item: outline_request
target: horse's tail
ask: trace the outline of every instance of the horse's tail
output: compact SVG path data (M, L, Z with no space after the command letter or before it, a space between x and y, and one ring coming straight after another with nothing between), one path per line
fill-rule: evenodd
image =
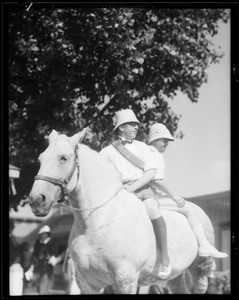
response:
M195 261L195 271L199 277L200 276L208 275L209 273L212 269L215 264L215 261L213 257L209 256L207 257L198 257Z
M188 270L185 271L184 276L184 281L185 285L190 293L203 294L205 293L208 286L208 277L210 276L210 272L214 270L215 268L215 261L213 257L200 257L198 256L191 265Z

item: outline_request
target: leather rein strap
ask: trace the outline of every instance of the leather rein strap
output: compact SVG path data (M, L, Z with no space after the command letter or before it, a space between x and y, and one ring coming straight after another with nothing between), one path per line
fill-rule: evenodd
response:
M36 175L34 179L35 180L41 180L49 182L55 185L60 186L61 190L61 198L56 202L60 203L64 202L62 201L68 200L68 193L66 190L66 188L72 177L77 167L77 181L78 183L79 175L79 166L77 154L77 147L76 145L75 152L75 156L73 165L71 170L67 178L65 179L56 179L52 177L41 175Z

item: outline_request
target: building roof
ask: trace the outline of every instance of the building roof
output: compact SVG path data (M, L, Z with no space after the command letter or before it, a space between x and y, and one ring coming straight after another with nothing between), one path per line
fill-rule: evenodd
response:
M19 170L20 172L21 169L17 167L10 164L9 165L9 169L12 170Z
M185 199L197 204L201 205L200 204L204 206L209 206L214 207L220 209L229 209L231 204L231 196L230 191L224 191L226 192L222 192L211 194L200 196L189 198Z

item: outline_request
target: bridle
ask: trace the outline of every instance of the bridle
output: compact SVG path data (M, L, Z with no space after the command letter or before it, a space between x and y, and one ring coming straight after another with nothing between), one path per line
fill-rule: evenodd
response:
M56 202L61 203L65 201L68 200L68 193L66 189L66 188L72 177L76 169L77 169L77 181L78 183L80 170L79 165L77 152L78 148L78 145L76 145L75 150L75 155L73 165L69 174L66 179L56 179L52 177L41 175L36 175L34 179L35 180L41 180L49 182L55 185L60 186L61 190L61 198Z
M78 160L78 156L77 152L78 148L78 143L75 148L75 155L73 165L71 170L69 174L66 179L56 179L52 177L41 175L36 175L33 180L41 180L49 182L55 185L60 186L61 190L61 197L57 202L61 205L67 208L78 211L86 211L91 210L92 212L101 207L105 205L113 199L122 189L122 187L118 188L114 195L112 196L106 201L104 203L97 206L96 207L88 208L80 209L82 208L76 208L63 204L62 202L69 200L68 194L69 194L66 190L66 188L72 177L76 169L77 169L77 183L79 179L80 169L80 168Z

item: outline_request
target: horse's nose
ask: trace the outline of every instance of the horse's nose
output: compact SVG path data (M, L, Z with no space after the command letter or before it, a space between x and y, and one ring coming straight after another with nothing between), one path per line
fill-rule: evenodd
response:
M31 207L40 203L45 203L46 201L46 196L44 194L34 195L30 194L28 197L28 202Z
M44 203L46 200L46 196L44 194L40 194L40 201Z

